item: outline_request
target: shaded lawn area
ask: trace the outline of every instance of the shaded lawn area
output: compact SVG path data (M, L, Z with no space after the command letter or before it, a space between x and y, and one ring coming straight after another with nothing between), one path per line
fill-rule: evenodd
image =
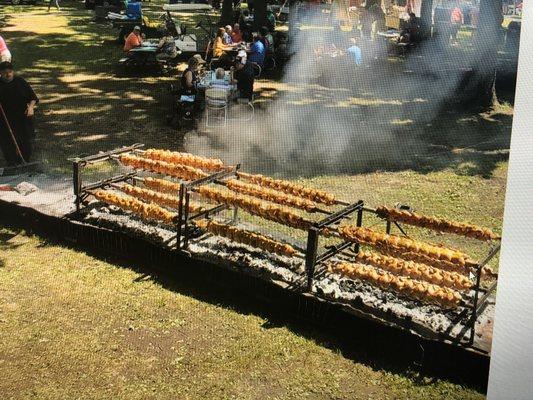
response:
M349 360L327 338L308 326L288 326L247 311L246 302L241 302L238 311L231 308L217 289L184 289L178 281L168 281L163 288L157 277L141 274L132 263L123 268L75 251L11 229L1 229L0 234L0 372L4 378L0 381L0 391L6 399L37 398L41 399L100 398L133 399L303 399L481 399L482 394L455 384L404 371L400 373L393 367L382 369L382 360L367 361L364 350L358 350Z
M68 172L67 158L136 142L174 149L183 148L183 134L168 127L164 118L170 105L168 85L175 77L123 77L117 74L117 61L122 55L122 47L115 42L117 31L108 25L92 22L92 13L84 9L82 3L68 3L63 13L47 13L45 7L7 7L7 25L1 30L12 51L18 72L32 83L41 100L37 116L37 132L36 157L43 160L48 169L58 172ZM444 108L434 116L430 83L426 94L390 90L388 84L371 79L354 88L324 87L319 84L303 87L297 83L283 83L269 79L261 79L256 83L259 123L269 122L268 105L280 97L294 94L296 100L290 97L292 110L301 115L312 115L317 105L326 107L341 118L355 114L360 115L358 130L371 135L383 129L390 133L404 154L401 164L394 161L399 155L379 156L366 166L347 166L347 171L360 172L410 169L424 173L449 168L460 174L490 177L498 163L507 160L513 107L505 105L489 112L467 111ZM396 77L406 77L405 87L420 80L417 76L405 75L402 61L392 60L382 71L392 76L389 82L395 82ZM154 19L160 14L162 1L142 4L149 16ZM190 28L202 15L183 14L176 17ZM409 151L409 142L420 137L423 146ZM201 131L187 133L185 140L207 134ZM387 145L393 152L396 145L392 143ZM428 117L426 111L428 107L432 110Z

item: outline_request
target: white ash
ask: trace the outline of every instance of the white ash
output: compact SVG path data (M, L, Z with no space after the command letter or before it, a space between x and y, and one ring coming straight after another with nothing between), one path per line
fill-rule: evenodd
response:
M386 291L361 281L341 277L334 274L324 273L315 278L313 290L320 297L356 306L359 302L402 319L410 320L436 332L444 332L449 330L451 334L458 334L463 328L466 320L455 321L463 309L444 310L438 306L423 304L417 301L397 296L395 293ZM306 277L303 259L291 258L268 253L250 246L236 243L228 239L211 235L204 235L195 239L190 239L187 250L194 258L260 276L264 279L283 282L301 290L305 289ZM176 235L171 227L166 227L153 223L148 223L115 207L99 207L90 211L84 220L98 225L120 230L161 243L166 243ZM489 318L490 307L481 318Z
M463 327L464 320L452 328L454 319L457 318L462 309L444 310L438 306L423 304L417 301L397 296L395 293L386 291L358 280L341 277L337 275L327 273L319 280L315 280L314 289L325 297L334 300L346 302L350 302L359 301L366 305L394 315L400 318L409 319L416 323L426 326L437 332L443 332L452 327L451 333L459 333Z
M304 274L303 260L268 253L250 246L233 242L228 239L211 235L191 241L187 250L195 257L203 260L219 264L224 263L235 264L242 268L252 269L258 274L270 280L280 280L286 283L301 285Z
M83 221L94 225L124 232L135 237L139 237L150 241L160 245L168 245L175 244L176 231L173 227L163 225L156 222L149 222L138 217L134 214L125 212L119 208L114 206L98 207L89 209L83 219Z
M18 193L24 196L26 196L30 194L39 190L39 189L36 185L26 182L22 182L20 183L14 187L14 190Z
M74 211L75 208L74 203L75 198L72 187L72 180L70 177L49 175L41 173L37 174L32 174L27 173L14 176L0 176L0 184L6 184L16 189L12 191L0 191L0 200L8 202L16 203L22 206L29 207L48 215L63 216ZM16 190L18 186L20 193Z

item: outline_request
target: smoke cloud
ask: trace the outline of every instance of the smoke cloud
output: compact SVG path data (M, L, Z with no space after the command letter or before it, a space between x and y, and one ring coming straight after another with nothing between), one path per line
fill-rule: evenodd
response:
M330 47L333 42L337 48L344 50L353 44L350 39L356 34L323 28L327 22L321 13L311 13L301 21L302 25L319 28L300 30L292 42L292 56L285 68L282 82L276 86L277 93L268 106L257 111L252 122L230 122L226 128L215 129L208 134L189 134L184 144L188 151L218 157L230 163L242 162L246 170L264 173L275 173L291 177L365 172L369 171L412 167L419 156L428 152L429 144L425 138L432 122L439 113L444 112L447 100L454 97L456 89L464 76L464 71L476 62L483 62L463 52L440 51L433 43L425 44L401 61L387 61L384 48L378 42L358 38L357 45L362 49L363 64L358 67L350 55L317 57L315 50Z

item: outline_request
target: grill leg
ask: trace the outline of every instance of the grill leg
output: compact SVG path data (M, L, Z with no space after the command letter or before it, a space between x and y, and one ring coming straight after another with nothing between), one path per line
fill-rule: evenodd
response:
M312 291L316 261L318 248L319 230L313 227L309 230L308 235L305 263L306 267L307 277L307 291Z

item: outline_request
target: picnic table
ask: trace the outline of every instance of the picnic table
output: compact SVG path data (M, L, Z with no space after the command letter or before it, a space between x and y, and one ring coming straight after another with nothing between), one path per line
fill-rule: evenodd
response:
M382 32L384 31L377 32L377 36L378 35L381 37L388 39L398 39L400 36L400 32L396 30L389 30Z

